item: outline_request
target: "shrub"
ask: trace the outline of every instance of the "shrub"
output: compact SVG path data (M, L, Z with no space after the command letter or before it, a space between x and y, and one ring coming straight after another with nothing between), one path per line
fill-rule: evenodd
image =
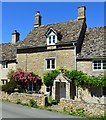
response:
M21 103L21 105L25 106L29 106L28 105L27 103Z
M48 98L48 105L51 106L53 104L57 104L57 101L52 99L52 97L50 95Z
M59 72L58 70L53 70L51 71L50 71L44 74L43 76L44 84L47 86L52 86L53 85L53 81L55 77L56 77Z
M20 99L16 99L16 104L21 104L21 103Z
M37 102L32 99L30 99L29 104L30 107L38 108Z
M17 83L17 81L9 81L8 83L2 86L2 91L7 92L8 94L12 94L10 93L15 92L15 89L19 89L20 91L20 87Z
M19 89L18 93L19 92L26 92L27 88L27 84L33 82L34 83L38 82L36 83L39 84L41 87L41 82L42 84L41 79L39 76L32 72L24 72L23 70L19 69L15 71L13 70L11 70L8 74L8 79L11 81L9 82L5 85L2 86L2 91L4 91L8 93L8 94L12 94L10 93L15 92L15 89Z

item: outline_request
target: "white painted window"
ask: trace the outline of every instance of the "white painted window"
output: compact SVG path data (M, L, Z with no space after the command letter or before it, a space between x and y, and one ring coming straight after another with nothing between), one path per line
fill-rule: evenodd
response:
M2 67L3 69L8 68L8 63L6 62L2 62Z
M47 45L55 45L57 42L57 35L53 32L52 32L48 35L47 40Z
M106 60L94 60L93 63L93 70L102 70L106 69Z
M2 83L3 84L7 84L7 79L1 79Z
M54 70L56 65L56 63L55 58L49 58L51 59L46 59L46 70Z

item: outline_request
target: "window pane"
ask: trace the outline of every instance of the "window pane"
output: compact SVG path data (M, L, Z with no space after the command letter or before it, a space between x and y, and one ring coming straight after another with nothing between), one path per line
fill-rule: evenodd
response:
M4 80L2 80L2 84L4 84Z
M55 39L55 36L53 36L53 39Z
M101 66L101 63L96 64L99 66Z
M106 60L103 60L103 69L106 69Z
M97 64L94 64L94 66L97 66Z
M5 62L2 62L2 67L5 68L6 64Z
M106 60L102 60L104 61L102 62L106 64Z
M50 60L47 60L47 69L50 69Z
M106 69L106 66L103 66L103 69Z
M52 60L52 66L51 64L53 70L55 67L55 59Z
M98 69L101 69L101 67L98 67Z
M98 60L98 63L101 63L101 60Z
M49 36L49 44L51 44L51 36Z
M55 43L55 39L53 39L53 43Z
M103 95L106 95L106 87L103 87Z
M97 63L97 61L94 61L94 63Z
M97 69L96 65L94 68L95 69Z
M103 69L106 69L106 64L103 64Z
M7 62L5 67L8 68L8 64Z
M100 69L98 70L102 69L101 66L102 65L101 60L97 60L93 61L93 68L96 69Z
M55 36L53 36L53 43L55 43Z

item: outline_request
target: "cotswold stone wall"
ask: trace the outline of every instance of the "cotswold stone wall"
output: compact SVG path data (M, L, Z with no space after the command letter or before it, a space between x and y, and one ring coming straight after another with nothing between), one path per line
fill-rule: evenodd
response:
M45 74L46 70L46 59L51 58L55 58L56 60L56 68L62 67L73 70L74 68L75 70L75 61L74 50L72 49L67 49L63 50L54 50L42 52L31 53L25 54L26 53L18 54L17 55L17 68L21 68L21 69L29 71L36 72L37 74L42 76L44 72Z
M92 67L92 61L78 61L77 64L77 68L79 71L83 71L83 72L88 74L89 75L95 76L104 75L104 71L103 70L101 71L94 71Z
M91 86L81 85L83 86L78 86L78 97L75 98L75 100L79 101L83 101L89 103L93 103L106 104L106 96L103 96L102 87L96 86Z
M65 111L70 112L75 111L81 108L82 109L84 109L85 113L85 114L90 115L106 115L106 104L101 104L91 103L87 103L80 101L71 100L61 99L60 102L60 107L61 111Z
M46 106L47 101L47 97L41 94L33 94L19 93L13 93L9 95L9 94L2 92L0 92L0 98L1 100L5 100L15 103L18 101L20 101L22 103L29 104L29 102L32 98L35 102L36 100L37 105L42 107Z

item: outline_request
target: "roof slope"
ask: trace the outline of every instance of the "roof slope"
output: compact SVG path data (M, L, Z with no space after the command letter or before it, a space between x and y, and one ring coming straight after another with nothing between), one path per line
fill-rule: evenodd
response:
M63 43L61 42L66 42L78 40L79 35L82 28L82 27L84 20L76 20L72 21L63 22L59 23L51 24L45 26L41 26L37 28L33 28L33 29L27 36L24 40L20 41L17 42L16 45L15 45L11 43L0 44L0 48L1 52L0 61L13 60L17 59L16 58L16 47L19 48L33 47L46 46L47 44L46 40L46 36L45 34L50 27L51 29L51 27L59 33L62 37L61 41L59 42Z
M99 27L91 28L87 28L85 35L85 36L82 47L81 52L81 53L77 55L77 57L82 59L83 58L95 58L106 57L106 48L105 50L106 46L106 35L105 37L106 26L104 27Z
M72 20L74 21L60 22L62 23L50 24L45 26L41 26L37 28L34 28L27 36L23 41L19 41L18 43L18 47L24 48L25 47L32 47L45 46L47 45L46 38L45 34L50 27L51 29L51 27L61 35L61 38L60 43L65 42L69 42L74 40L74 41L78 40L79 35L82 28L82 27L84 20Z
M8 43L4 43L6 44L0 44L1 54L0 61L13 60L17 59L16 58L16 46L14 44Z

